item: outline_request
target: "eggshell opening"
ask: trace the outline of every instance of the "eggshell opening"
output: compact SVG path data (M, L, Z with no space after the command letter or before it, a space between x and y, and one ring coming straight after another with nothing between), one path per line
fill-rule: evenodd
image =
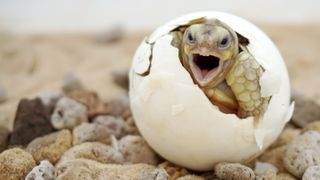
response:
M289 105L290 91L287 70L280 54L275 46L266 35L252 24L241 18L228 14L216 12L202 12L181 17L157 29L137 50L130 73L130 100L132 112L136 123L141 133L152 148L165 158L177 164L196 170L208 170L213 168L214 164L221 161L236 162L245 162L257 156L275 140L292 114L293 105ZM212 104L198 86L194 84L189 74L180 63L178 49L170 45L172 38L168 33L177 26L185 24L189 21L201 17L218 19L226 23L237 32L249 39L250 43L248 47L250 52L256 57L258 61L265 69L266 77L260 81L262 90L272 94L272 98L263 119L255 126L252 117L241 119L232 114L225 114ZM145 64L149 62L149 72L143 76L134 70L138 61L144 60ZM152 47L152 59L142 57ZM275 77L282 80L275 81Z

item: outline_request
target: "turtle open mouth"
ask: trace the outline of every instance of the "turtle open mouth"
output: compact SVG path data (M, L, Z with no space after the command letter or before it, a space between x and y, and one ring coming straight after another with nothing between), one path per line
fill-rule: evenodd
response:
M196 79L200 84L204 85L213 79L218 73L220 69L220 60L218 57L211 55L205 56L198 54L193 54L192 57L192 64L191 68Z

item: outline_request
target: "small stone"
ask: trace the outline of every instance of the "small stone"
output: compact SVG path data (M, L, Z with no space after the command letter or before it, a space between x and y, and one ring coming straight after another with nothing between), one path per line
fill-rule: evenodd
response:
M62 92L48 92L41 94L39 97L44 105L48 107L50 107L54 108L58 100L63 96Z
M275 166L279 171L280 172L284 172L286 171L283 164L283 157L285 152L287 148L285 144L284 146L282 146L266 150L259 158L260 161L269 163Z
M120 117L127 118L123 116L126 115L127 111L130 111L129 99L128 96L120 96L112 100L111 101L110 103L112 107L112 111L111 114L116 117L122 116Z
M0 153L7 148L7 146L9 135L10 134L9 130L3 127L0 127Z
M111 142L111 134L107 127L94 123L82 123L82 124L78 126L73 129L73 145L82 144L80 143L87 142L100 142L106 144L110 144Z
M320 132L320 120L316 120L318 121L314 121L307 124L303 127L302 131L303 133L307 131L315 131Z
M67 94L67 96L84 105L88 108L88 111L87 111L89 119L91 119L99 115L107 115L111 113L112 109L112 107L108 104L101 101L96 93L92 91L79 90L77 91L73 91Z
M255 165L254 171L255 175L260 175L266 173L264 172L274 171L275 173L275 175L278 171L278 169L273 165L269 163L261 162L257 161Z
M71 147L72 143L72 138L71 134L69 130L62 130L57 132L49 134L45 136L37 138L30 143L27 147L26 150L32 154L34 158L38 163L43 160L48 160L53 164L54 164L58 161L65 151L66 151Z
M274 148L279 147L285 145L286 145L292 141L293 139L299 135L300 135L301 131L301 129L291 128L285 128L276 141L276 142L271 145L271 148Z
M192 175L185 175L187 176L180 177L176 180L204 180L206 179L200 176Z
M54 180L54 167L49 161L45 160L42 160L39 165L33 168L32 171L29 172L25 179L26 180Z
M301 178L304 172L308 167L320 165L320 133L315 131L307 131L293 140L288 146L283 158L283 160L285 167L289 172L297 177Z
M302 96L297 96L294 98L295 104L295 110L293 114L292 121L295 125L301 128L310 122L320 119L320 113L319 108L320 110L320 105L319 105L315 102Z
M267 170L265 171L264 171L261 173L256 174L256 180L277 180L277 172L276 172L273 170Z
M168 180L168 174L163 169L159 168L155 168L154 166L143 164L122 165L110 164L103 164L92 160L82 159L74 159L76 160L64 161L56 166L55 174L57 175L56 180L72 179L83 180L93 179L97 180L114 179L120 179L153 180Z
M186 169L177 165L171 163L167 161L164 162L158 165L158 167L162 168L169 174L170 178L170 180L173 180L178 178L181 177L188 175L189 173Z
M123 137L119 142L119 151L123 154L126 161L132 163L144 163L148 164L155 165L158 163L158 158L156 154L149 146L141 136L128 135L128 136Z
M297 179L293 176L287 173L281 173L277 175L276 180L295 180Z
M66 93L72 92L73 91L80 90L84 89L82 83L80 79L77 75L72 72L67 72L69 73L66 73L64 77L63 82L62 90Z
M107 115L103 115L105 116L96 116L98 117L94 118L93 123L98 124L98 125L106 127L110 133L111 134L118 138L122 137L124 134L125 124L124 120L120 117L116 118L113 116Z
M39 98L37 98L32 100L22 99L19 103L15 117L13 130L10 137L9 144L12 145L26 145L35 138L41 136L48 134L54 131L53 127L50 122L50 116L51 110L44 106Z
M7 92L4 86L0 84L0 104L5 102L8 98Z
M80 159L80 158L94 160L98 162L105 163L119 164L124 162L124 158L122 154L116 149L110 146L97 142L87 142L79 145L77 145L73 147L64 153L64 154L61 158L60 162L67 161L67 160Z
M87 122L88 121L87 114L87 109L83 104L76 102L76 101L66 97L62 97L57 103L54 111L51 117L51 122L55 129L62 129L66 128L71 129L80 124L83 122Z
M13 180L24 179L25 177L32 169L36 164L31 154L19 148L12 148L14 149L9 149L5 151L0 154L0 179L3 180Z
M319 180L320 178L320 166L310 166L312 167L308 167L304 173L302 179L303 180Z
M250 169L250 168L238 163L218 163L215 167L214 169L216 176L222 179L244 180L253 180L255 179L255 175L252 169Z

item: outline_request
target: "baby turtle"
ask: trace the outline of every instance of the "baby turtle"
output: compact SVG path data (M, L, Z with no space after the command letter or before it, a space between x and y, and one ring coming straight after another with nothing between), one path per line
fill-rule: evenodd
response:
M207 20L204 22L187 25L189 26L180 27L172 31L173 39L172 44L179 49L179 54L181 62L184 67L190 74L193 80L204 92L213 104L217 105L222 112L235 114L241 118L252 116L256 119L260 118L267 109L270 97L262 97L260 92L261 90L259 80L264 70L256 60L250 53L246 47L249 43L248 40L234 31L227 25L218 20Z

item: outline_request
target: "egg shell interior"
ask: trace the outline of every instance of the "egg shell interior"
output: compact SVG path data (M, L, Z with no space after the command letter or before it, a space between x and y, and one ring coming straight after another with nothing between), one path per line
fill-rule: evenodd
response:
M157 29L149 38L144 41L135 55L130 74L130 100L132 112L136 123L141 133L153 149L166 159L180 165L197 170L207 170L212 169L215 163L223 161L234 162L246 162L257 156L275 140L292 114L294 104L290 104L290 95L289 80L286 68L282 58L276 47L265 34L251 23L243 19L229 14L216 12L202 12L181 17ZM237 32L250 40L248 48L250 52L264 68L265 72L261 78L260 83L263 94L272 95L268 109L259 123L254 126L253 118L240 119L232 114L225 114L219 111L217 107L212 104L198 86L194 84L189 74L181 64L178 55L178 49L170 45L173 36L168 34L173 28L187 23L191 20L202 17L215 18L227 24ZM150 65L150 72L146 75L141 76L141 68L137 61L146 68L146 64ZM145 53L151 49L151 58ZM138 68L140 73L134 71Z

